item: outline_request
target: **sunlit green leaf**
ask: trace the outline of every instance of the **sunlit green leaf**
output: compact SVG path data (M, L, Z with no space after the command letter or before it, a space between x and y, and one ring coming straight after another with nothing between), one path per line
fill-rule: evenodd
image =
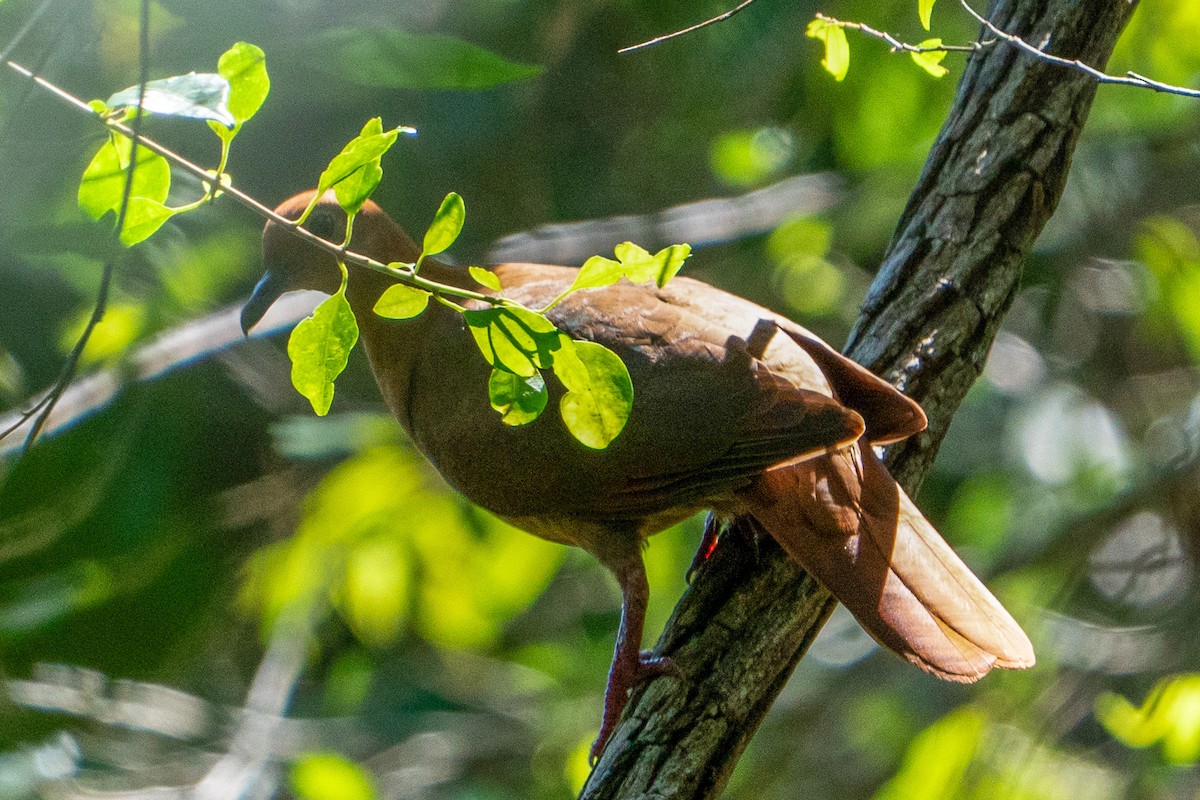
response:
M609 286L624 278L634 283L654 282L661 287L676 275L690 254L690 246L686 244L672 245L652 255L644 249L630 242L625 242L615 248L616 261L595 255L584 263L568 291Z
M380 316L390 319L409 319L417 316L423 312L427 306L431 294L427 291L402 284L395 284L387 289L375 304L374 312Z
M533 77L541 73L542 67L509 61L494 53L451 36L439 34L417 34L394 28L339 28L325 31L313 39L316 49L321 55L319 64L351 82L374 87L418 89L485 89L501 84Z
M296 796L302 800L373 800L377 796L373 778L357 764L336 753L310 753L302 755L293 763L290 775L291 787Z
M228 110L237 124L243 123L255 115L267 97L270 87L270 80L266 69L265 54L261 48L247 42L238 42L223 54L218 61L218 73L228 81L230 89L227 104Z
M498 276L494 273L486 269L475 266L469 266L468 271L471 276L476 282L485 287L498 292L501 291L501 285Z
M334 188L339 203L348 214L356 214L382 178L381 158L394 144L400 132L400 128L383 131L381 118L375 117L367 122L359 135L348 143L338 155L334 157L319 178L316 194L318 198L330 188Z
M153 114L214 121L232 129L236 122L227 105L230 93L229 82L218 73L192 73L151 81L146 84L141 106L142 110ZM106 104L109 108L138 108L141 87L135 85L114 94L107 99Z
M493 367L526 378L533 377L538 369L549 367L553 358L551 354L562 345L557 329L545 316L525 309L508 307L494 307L464 312L464 317L480 351Z
M926 31L930 31L931 21L931 14L936 0L918 0L918 11L921 24Z
M948 74L949 70L940 63L948 56L946 51L931 50L927 52L910 52L910 55L915 63L935 78L940 78ZM942 40L938 38L932 38L921 42L919 46L923 48L936 48L942 46Z
M349 354L357 340L359 331L354 315L345 297L344 287L317 307L311 316L300 322L292 331L288 344L288 353L292 363L292 382L297 391L308 399L317 415L324 416L329 410L334 394L334 380L345 368Z
M820 64L838 81L843 81L848 71L850 54L848 43L844 30L840 25L833 24L821 19L814 19L807 25L806 36L823 42L825 46L825 52Z
M120 134L113 134L103 144L85 169L78 193L78 202L82 210L94 219L100 219L107 212L117 210L121 204L126 182L126 171L129 165L132 140ZM130 192L131 197L139 197L160 203L166 201L170 184L170 167L164 158L140 145L137 150L137 163Z
M570 433L585 446L595 449L605 449L623 430L632 408L633 386L626 366L616 354L599 344L585 341L571 341L562 334L563 346L554 354L553 371L567 390L560 403L562 417Z
M462 199L457 193L451 192L445 197L426 232L423 241L423 255L435 255L444 251L452 245L459 235L465 220L465 206Z
M494 369L489 380L488 388L491 407L499 412L504 423L511 426L519 426L527 424L538 418L547 404L548 394L543 377L537 372L528 377L522 377L500 369Z

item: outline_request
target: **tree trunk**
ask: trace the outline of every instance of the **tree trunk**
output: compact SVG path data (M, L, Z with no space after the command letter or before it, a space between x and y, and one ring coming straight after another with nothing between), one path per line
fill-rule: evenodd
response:
M1023 261L1061 196L1073 150L1090 108L1097 84L1079 71L1043 62L999 41L973 55L966 66L954 104L930 154L847 345L846 353L919 400L930 418L927 432L890 448L888 467L909 493L914 495L963 397L980 372L1001 321L1018 288ZM581 794L581 800L628 798L712 798L718 794L752 735L833 608L830 594L767 542L756 556L737 538L726 536L679 604L655 651L673 658L679 675L660 677L636 689L621 724ZM988 15L997 26L1059 55L1102 68L1137 2L1131 0L997 0Z

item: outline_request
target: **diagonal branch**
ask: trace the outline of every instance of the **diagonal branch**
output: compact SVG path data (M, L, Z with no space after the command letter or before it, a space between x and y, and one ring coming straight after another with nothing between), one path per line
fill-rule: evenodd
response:
M931 420L927 432L891 449L889 467L910 493L915 493L963 397L980 372L998 327L1015 294L1023 262L1062 194L1070 159L1096 92L1094 78L1007 47L982 49L970 58L949 116L929 156L845 351L921 401ZM656 649L672 658L680 674L661 677L636 691L624 718L580 798L711 798L718 794L758 725L832 609L831 596L771 546L755 564L738 542L723 542L677 608ZM1051 41L1055 56L1103 66L1135 6L1126 0L997 0L989 16L996 26L1032 41Z

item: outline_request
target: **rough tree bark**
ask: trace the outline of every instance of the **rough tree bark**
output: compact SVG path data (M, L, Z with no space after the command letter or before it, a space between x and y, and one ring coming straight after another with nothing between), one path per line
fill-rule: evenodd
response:
M909 493L915 493L965 393L980 373L992 341L1019 285L1022 263L1061 195L1073 150L1093 100L1096 84L1080 72L1042 62L1000 42L975 54L966 66L951 112L931 152L847 345L846 353L922 402L931 423L925 433L890 449L888 467ZM580 796L582 800L710 798L718 794L758 725L835 605L827 592L771 546L752 559L738 541L724 541L682 599L655 650L673 658L679 674L657 678L636 690L621 724ZM988 16L996 25L1056 54L1103 68L1137 0L995 0Z

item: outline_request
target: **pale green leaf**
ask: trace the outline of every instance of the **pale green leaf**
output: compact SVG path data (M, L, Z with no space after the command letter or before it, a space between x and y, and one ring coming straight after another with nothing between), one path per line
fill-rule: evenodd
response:
M946 51L931 50L927 52L910 52L910 55L915 63L935 78L942 78L950 71L940 63L948 56ZM933 38L920 42L919 48L936 48L942 46L942 38Z
M218 61L218 73L228 81L230 89L227 105L230 113L238 125L252 118L264 102L269 92L270 82L265 63L265 55L261 48L247 42L238 42L223 54Z
M390 319L409 319L417 316L423 312L427 306L431 293L421 289L401 284L395 284L387 289L375 304L374 311L377 315Z
M544 380L540 373L535 372L532 376L522 377L500 369L493 369L488 385L490 404L499 413L504 424L512 426L521 426L534 421L543 412L548 400L548 394Z
M443 200L424 236L423 255L435 255L444 251L452 245L461 232L465 219L465 206L461 197L456 192L450 192Z
M464 318L483 356L495 368L526 378L532 377L540 369L549 367L553 359L553 352L561 346L560 336L556 328L545 316L522 308L502 307L464 311Z
M616 260L595 256L588 259L580 269L568 292L589 288L598 288L614 284L624 277L634 283L642 283L653 281L659 286L663 286L677 273L690 254L690 246L686 244L672 245L652 255L644 249L628 241L615 248Z
M345 368L349 354L357 340L359 331L354 315L345 297L343 288L320 304L311 316L300 322L293 330L288 343L288 353L292 363L292 382L297 391L307 398L318 415L323 417L329 410L334 394L334 380Z
M82 210L97 221L106 213L118 209L121 204L126 182L126 171L129 165L132 139L119 134L113 134L103 144L85 169L78 193L78 202ZM164 158L140 145L137 150L137 163L130 192L131 197L140 197L161 203L167 199L170 183L170 167Z
M560 411L564 422L570 433L585 446L594 449L605 449L624 429L632 409L633 397L633 386L626 366L616 354L601 345L586 341L571 341L561 333L562 347L554 353L553 370L567 391L560 402Z
M486 269L475 266L470 266L467 271L475 281L481 285L497 292L501 291L501 286L499 278L492 272Z
M302 800L375 800L377 793L374 783L369 773L357 764L336 753L308 753L302 755L293 763L290 776L291 787L295 795Z
M848 71L850 54L848 43L844 30L840 25L833 24L821 19L814 19L807 25L806 36L823 42L825 46L825 52L820 64L838 81L843 81Z
M324 31L311 41L320 57L316 63L351 82L373 87L417 89L483 89L540 75L542 67L510 61L494 53L450 36L439 34L418 34L394 28L340 28Z
M141 95L141 110L152 114L209 120L231 128L235 125L235 120L227 105L230 93L229 82L218 73L194 73L147 82L142 96L140 86L136 85L111 95L105 103L110 109L125 108L136 109Z
M931 26L931 14L936 0L918 0L918 11L921 24L926 31L929 31Z
M320 196L330 188L334 188L340 205L351 215L356 213L377 185L382 175L380 160L396 141L400 132L399 128L383 132L381 118L375 116L365 124L359 136L349 142L338 155L334 157L319 178L316 196ZM345 181L346 187L340 186Z

